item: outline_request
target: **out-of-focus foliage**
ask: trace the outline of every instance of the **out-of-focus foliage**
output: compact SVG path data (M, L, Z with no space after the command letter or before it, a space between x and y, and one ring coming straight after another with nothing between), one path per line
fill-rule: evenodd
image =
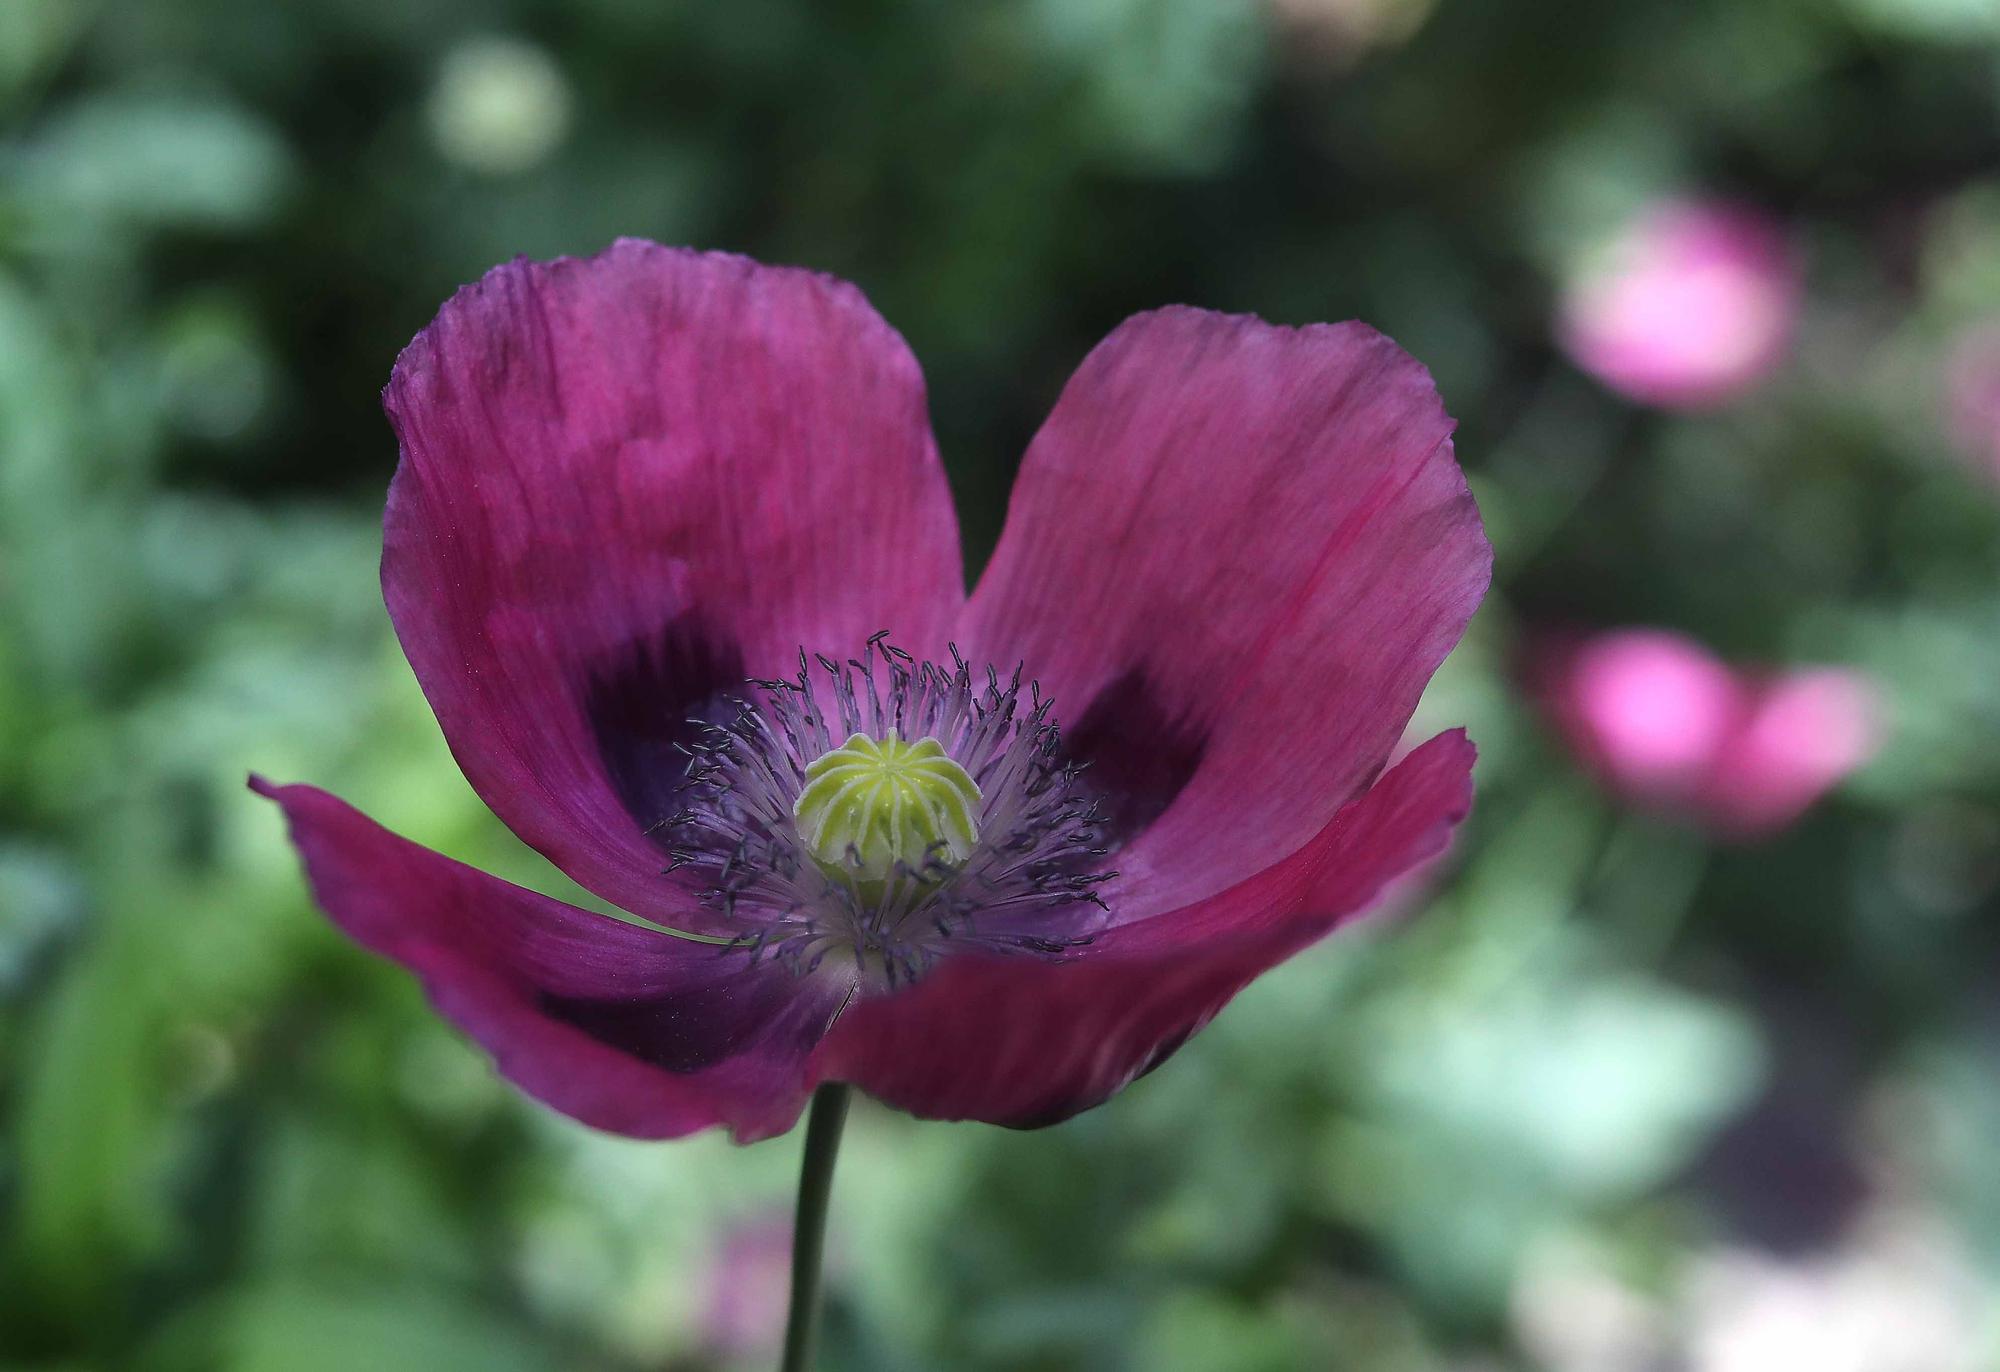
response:
M857 280L921 355L975 566L997 533L1013 461L1070 367L1123 314L1171 300L1303 321L1367 317L1435 369L1500 555L1497 590L1423 711L1482 742L1481 804L1455 851L1383 919L1260 982L1166 1069L1099 1111L1040 1134L926 1125L864 1107L846 1150L833 1238L831 1368L1692 1372L1971 1372L2000 1363L2000 502L1989 470L1954 446L1943 387L1952 340L2000 316L2000 21L1988 0L959 0L447 0L0 1L0 1367L59 1369L620 1369L759 1364L767 1355L717 1328L715 1271L787 1198L797 1143L646 1146L592 1135L512 1097L397 972L344 944L310 910L275 813L242 790L247 769L329 783L404 833L548 891L577 894L500 830L457 775L392 640L374 587L381 497L395 454L374 399L394 354L454 286L509 255L591 251L621 232L805 263ZM1738 847L1620 808L1575 768L1522 686L1546 634L1633 622L1673 627L1734 660L1841 662L1871 675L1889 715L1877 760L1780 837ZM1575 371L1550 342L1558 286L1603 234L1654 198L1694 194L1754 205L1787 225L1803 256L1805 311L1786 364L1755 392L1705 415L1643 412Z

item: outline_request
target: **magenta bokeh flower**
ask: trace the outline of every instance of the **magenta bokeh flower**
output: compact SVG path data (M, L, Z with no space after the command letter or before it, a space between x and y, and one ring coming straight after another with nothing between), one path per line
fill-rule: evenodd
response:
M1689 638L1655 629L1613 631L1554 655L1546 685L1556 719L1577 752L1606 785L1634 803L1687 815L1723 836L1752 840L1782 829L1875 751L1877 705L1868 684L1854 672L1816 667L1764 677L1737 673Z
M1963 455L1984 478L2000 482L2000 321L1990 321L1963 331L1949 346L1945 370L1947 420L1951 435Z
M702 1348L733 1362L761 1359L776 1351L786 1309L793 1234L790 1217L782 1211L735 1220L720 1232L701 1284L696 1330Z
M1640 403L1674 409L1701 409L1723 404L1763 380L1784 358L1798 313L1801 284L1793 251L1781 227L1760 213L1743 207L1705 202L1668 202L1644 212L1606 245L1565 288L1559 311L1558 339L1576 364L1612 388Z
M1358 324L1293 329L1178 307L1132 318L1087 357L1026 454L998 548L970 598L917 363L853 287L807 272L624 240L593 259L505 265L458 293L400 357L384 398L403 453L389 496L382 575L390 617L457 759L479 794L513 830L587 888L650 924L625 923L514 887L392 835L322 790L253 782L284 807L319 901L344 931L419 975L433 1002L529 1093L593 1126L639 1136L674 1136L721 1123L745 1141L787 1130L818 1081L848 1082L917 1115L1039 1126L1095 1105L1162 1061L1259 973L1318 940L1439 846L1469 805L1472 746L1457 731L1383 767L1420 693L1484 593L1491 557L1428 374L1384 337Z

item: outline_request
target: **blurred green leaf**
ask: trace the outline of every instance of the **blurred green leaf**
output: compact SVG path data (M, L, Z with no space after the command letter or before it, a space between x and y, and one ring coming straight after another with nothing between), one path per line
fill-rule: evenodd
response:
M1989 0L1843 0L1844 6L1856 19L1883 31L1905 37L1943 43L1972 43L2000 41L2000 9Z
M145 952L127 931L100 925L44 1012L31 1025L15 1122L20 1185L9 1243L18 1287L39 1319L82 1326L143 1258L158 1254L171 1229L165 1170L169 1165L154 1002L146 993Z
M121 219L143 223L245 229L272 214L296 179L287 148L275 132L251 112L223 101L183 95L120 95L110 95L65 109L27 145L13 186L43 213Z
M390 1372L524 1372L583 1366L560 1356L557 1350L498 1310L479 1306L442 1292L409 1287L381 1288L339 1280L328 1282L258 1282L181 1318L139 1365L152 1372L345 1372L360 1366Z

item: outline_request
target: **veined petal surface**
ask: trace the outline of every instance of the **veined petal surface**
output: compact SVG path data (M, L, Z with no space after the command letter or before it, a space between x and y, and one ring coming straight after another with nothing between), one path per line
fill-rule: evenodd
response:
M436 1009L490 1053L499 1071L531 1096L596 1128L639 1137L675 1137L723 1124L743 1143L782 1133L793 1125L809 1095L808 1056L850 990L837 975L804 980L771 963L754 964L743 952L683 939L584 910L505 882L396 836L324 790L252 779L253 788L282 806L318 903L349 937L416 973Z
M656 918L678 898L650 829L668 814L689 715L748 677L788 674L801 647L845 656L882 629L913 649L935 652L964 595L955 517L929 427L921 373L904 343L852 286L812 273L624 239L596 257L504 265L455 295L401 356L383 398L403 451L387 504L382 579L391 618L457 759L480 796L522 837L586 887L638 915Z
M1176 307L1134 317L1098 346L1080 366L1026 455L996 553L968 605L960 634L978 656L1024 662L1055 701L1070 745L1088 760L1126 842L1106 897L1119 921L1177 908L1232 887L1301 848L1377 776L1435 669L1458 639L1490 580L1491 550L1449 442L1452 425L1424 368L1382 335L1358 323L1285 329L1251 318Z

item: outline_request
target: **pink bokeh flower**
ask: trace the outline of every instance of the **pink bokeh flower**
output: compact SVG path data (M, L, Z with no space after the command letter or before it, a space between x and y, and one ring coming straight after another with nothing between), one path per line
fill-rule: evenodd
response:
M1425 685L1484 595L1492 558L1428 373L1387 339L1358 323L1294 329L1179 307L1131 318L1086 358L1025 455L999 545L970 597L916 360L854 287L816 274L626 240L591 259L510 263L456 294L400 357L384 397L403 455L389 494L381 577L391 619L460 766L499 818L581 884L648 923L625 923L514 887L390 834L323 790L252 782L283 806L319 903L349 936L417 973L438 1010L487 1048L502 1074L553 1107L606 1130L660 1138L723 1124L744 1142L788 1130L818 1082L849 1083L919 1116L1040 1126L1096 1105L1163 1061L1257 975L1323 937L1441 846L1470 803L1471 744L1454 730L1384 767Z
M1722 836L1746 840L1767 836L1791 824L1821 795L1871 756L1878 742L1877 707L1872 690L1857 673L1833 668L1810 668L1769 675L1737 672L1690 639L1656 629L1613 631L1554 654L1545 684L1555 718L1578 755L1606 786L1633 803L1689 816Z
M2000 321L1990 321L1963 331L1950 345L1945 365L1947 420L1952 437L1962 454L1982 476L2000 483Z
M732 1362L763 1358L776 1352L786 1310L793 1230L789 1216L779 1212L736 1220L722 1230L703 1278L697 1316L697 1335L704 1349Z
M1783 362L1796 321L1802 287L1791 244L1775 221L1749 208L1699 201L1661 203L1643 213L1600 250L1566 286L1559 308L1558 339L1575 364L1634 401L1664 408L1694 410L1718 406L1754 387Z

